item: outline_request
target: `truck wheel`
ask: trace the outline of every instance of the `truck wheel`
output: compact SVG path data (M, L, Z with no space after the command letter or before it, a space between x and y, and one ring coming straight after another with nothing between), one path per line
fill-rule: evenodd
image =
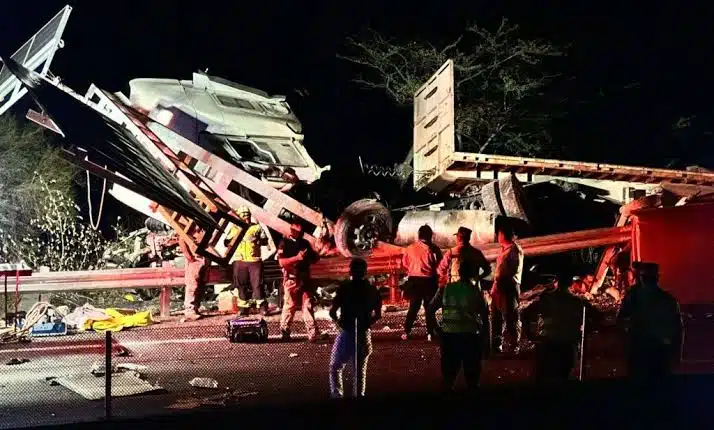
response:
M374 199L361 199L348 206L335 224L335 243L340 253L346 257L365 256L376 246L378 241L387 241L391 240L393 224L390 212L387 208Z

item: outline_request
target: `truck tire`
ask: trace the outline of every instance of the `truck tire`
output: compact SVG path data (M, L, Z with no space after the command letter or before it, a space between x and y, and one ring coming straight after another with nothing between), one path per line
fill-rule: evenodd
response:
M391 241L393 226L391 214L387 208L374 199L361 199L348 206L335 224L335 244L342 255L346 257L357 257L367 255L376 245L378 241Z

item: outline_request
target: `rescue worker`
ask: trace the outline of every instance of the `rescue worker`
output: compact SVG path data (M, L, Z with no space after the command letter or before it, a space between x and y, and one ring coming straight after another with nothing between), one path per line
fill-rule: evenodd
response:
M290 327L296 311L301 309L308 336L308 340L312 342L316 341L323 336L318 333L314 315L315 291L310 281L310 265L316 262L318 258L317 254L313 251L309 243L303 236L302 226L297 223L292 223L290 229L290 235L282 239L278 247L276 257L282 270L283 279L282 284L284 295L280 327L283 340L290 340L291 331Z
M545 292L531 305L535 309L528 309L540 315L541 324L537 339L535 378L537 383L562 383L568 380L575 363L575 353L582 334L583 311L592 318L594 310L587 301L581 299L570 292L570 287L573 282L573 275L567 269L562 271L558 276L555 290Z
M343 398L342 372L346 364L350 363L353 367L353 375L355 376L354 397L364 396L366 387L366 375L368 358L372 352L370 326L381 318L381 298L377 289L365 279L367 271L367 263L362 259L353 259L350 265L350 280L343 283L338 287L329 312L332 319L340 329L332 350L330 365L330 393L332 398ZM336 315L339 309L341 315Z
M660 288L658 284L659 276L658 264L636 262L632 264L639 278L637 284L631 287L625 295L618 313L618 321L624 328L628 336L629 350L629 375L635 382L640 383L659 381L667 378L680 357L680 351L683 327L679 304L673 296Z
M261 257L261 245L267 243L267 237L259 224L252 222L250 210L246 207L241 207L237 212L240 219L247 224L243 237L231 259L233 280L233 288L237 288L239 292L238 305L241 315L248 315L251 307L255 305L264 316L268 313L268 304L265 298L263 282L263 263ZM242 230L234 225L226 238L226 245Z
M184 270L185 268L185 287L184 316L183 321L191 321L199 319L201 315L199 312L200 303L204 288L206 261L204 258L192 252L188 245L183 238L179 238L179 246L185 259Z
M486 301L483 293L479 285L476 281L476 269L468 263L466 259L462 257L459 266L459 280L448 284L443 288L439 288L429 307L434 312L442 308L442 323L440 328L441 366L444 390L451 391L462 366L468 389L473 391L478 387L480 379L484 328L488 312Z
M427 335L430 342L435 333L436 321L434 313L429 310L429 303L434 296L438 287L436 269L441 256L441 251L432 243L433 231L428 225L422 225L418 231L418 240L407 247L403 255L402 264L406 270L408 278L404 288L406 296L411 301L404 324L404 333L401 339L406 340L411 338L411 331L420 307L424 307L427 329Z
M470 244L471 230L465 227L460 227L455 235L456 241L456 246L446 251L439 264L437 272L442 285L460 280L459 279L459 262L463 260L467 262L475 271L475 275L479 284L481 279L489 276L491 272L491 267L484 255L481 251Z
M523 252L520 246L514 240L514 232L511 225L505 225L498 229L498 242L501 246L501 252L497 258L493 283L490 293L492 306L493 318L501 322L501 339L499 347L499 351L518 353L521 336L521 324L518 306L523 265Z

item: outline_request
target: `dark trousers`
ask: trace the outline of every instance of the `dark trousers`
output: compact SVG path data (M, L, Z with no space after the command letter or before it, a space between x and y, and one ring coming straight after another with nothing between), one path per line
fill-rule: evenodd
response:
M482 338L479 334L467 333L442 333L440 338L441 350L441 368L443 380L443 388L448 391L452 390L461 368L463 368L466 381L469 390L474 390L478 388L481 371L482 349Z
M237 287L239 291L239 306L245 308L250 307L254 300L259 306L264 300L264 295L262 283L263 271L262 261L255 262L235 261L232 266L233 276L233 287Z
M575 352L577 341L561 341L545 340L538 343L536 347L536 359L535 378L537 383L545 383L550 382L559 383L566 382L569 378L575 363Z
M633 382L640 383L653 383L662 382L670 376L672 372L672 357L674 349L673 347L652 342L640 341L633 341L630 345L629 349L628 366L628 372Z
M435 334L437 325L436 320L435 313L429 311L429 304L435 295L438 288L437 280L435 278L419 277L409 277L405 286L405 292L407 297L410 301L410 303L404 325L404 330L406 334L411 333L412 328L417 316L420 307L424 307L426 319L427 331L430 335Z
M491 318L493 325L491 328L495 335L495 328L500 326L500 349L503 351L511 350L519 347L521 341L522 331L522 325L520 315L518 308L518 297L499 297L498 299L494 298L494 302L491 310L492 314Z

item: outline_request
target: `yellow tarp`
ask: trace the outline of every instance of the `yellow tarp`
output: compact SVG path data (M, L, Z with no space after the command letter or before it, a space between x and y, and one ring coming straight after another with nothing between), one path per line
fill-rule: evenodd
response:
M110 317L110 319L100 321L86 320L84 327L85 330L93 330L97 332L102 332L109 331L116 332L126 328L147 326L153 322L150 311L129 313L123 313L116 309L110 308L104 309L104 313Z

